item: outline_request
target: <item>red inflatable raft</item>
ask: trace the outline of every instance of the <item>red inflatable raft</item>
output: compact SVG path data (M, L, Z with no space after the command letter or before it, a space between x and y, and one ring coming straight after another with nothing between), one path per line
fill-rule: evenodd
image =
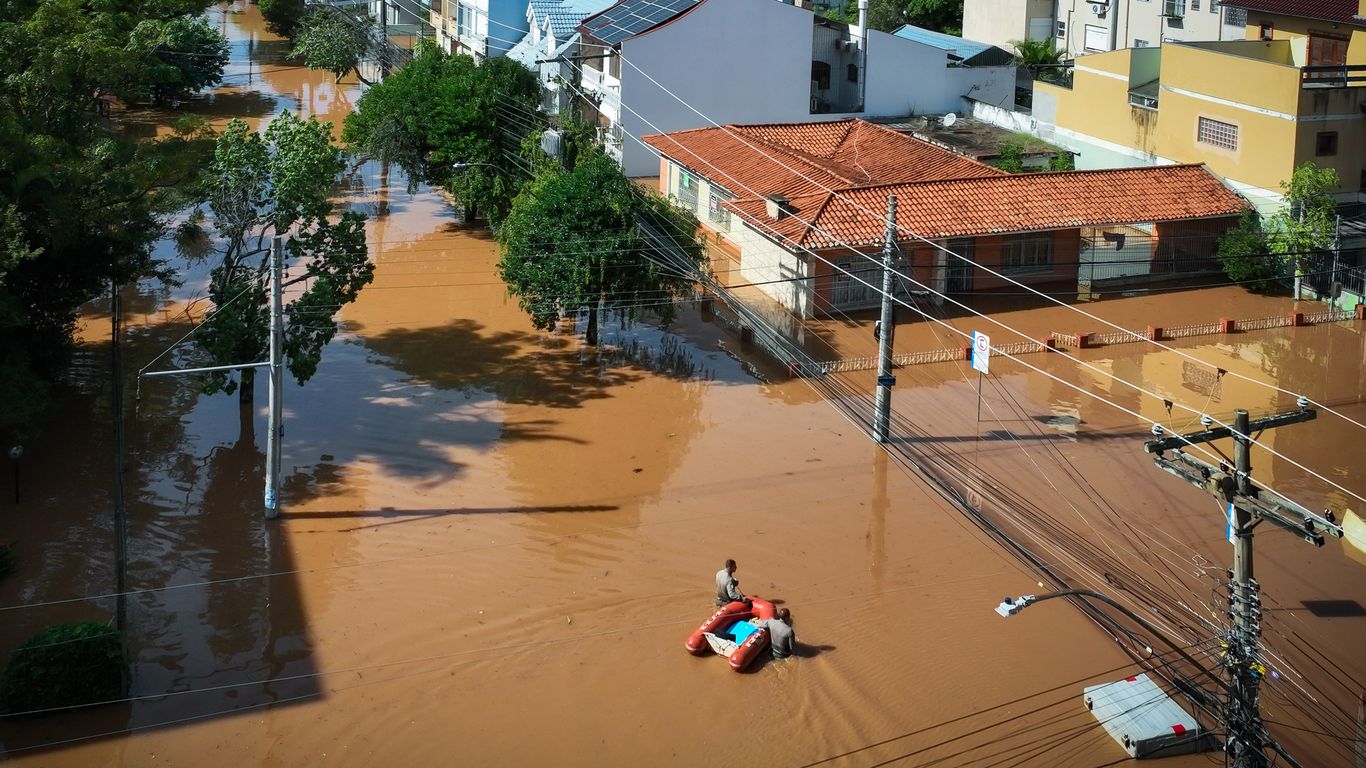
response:
M685 646L689 652L695 655L702 655L711 650L729 659L730 665L734 671L741 672L763 653L768 651L770 639L766 621L776 617L776 608L772 602L756 598L750 598L750 603L732 602L721 607L693 633L687 639Z

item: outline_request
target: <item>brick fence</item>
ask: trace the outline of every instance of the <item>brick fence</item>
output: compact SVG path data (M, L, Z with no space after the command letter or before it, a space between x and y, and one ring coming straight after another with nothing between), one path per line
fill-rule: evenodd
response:
M1167 327L1151 326L1139 331L1123 331L1066 333L1054 332L1044 339L993 345L993 353L1013 356L1054 350L1063 347L1083 349L1111 345L1225 334L1284 327L1294 327L1366 319L1366 303L1351 310L1330 309L1316 312L1298 312L1268 317L1241 319L1222 318L1216 322ZM971 345L893 354L894 367L971 359ZM821 363L822 373L838 373L877 369L877 356L866 356L840 359Z

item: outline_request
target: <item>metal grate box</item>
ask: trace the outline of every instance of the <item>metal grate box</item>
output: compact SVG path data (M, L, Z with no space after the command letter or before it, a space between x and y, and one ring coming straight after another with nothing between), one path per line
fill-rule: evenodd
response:
M1161 757L1206 751L1218 747L1213 738L1201 725L1144 673L1124 680L1087 687L1083 690L1085 704L1102 726L1130 756L1136 758Z

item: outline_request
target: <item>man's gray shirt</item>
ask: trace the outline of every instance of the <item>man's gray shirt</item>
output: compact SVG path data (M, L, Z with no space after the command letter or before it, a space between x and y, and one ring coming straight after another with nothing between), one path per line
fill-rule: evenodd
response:
M733 578L724 567L716 573L716 596L718 605L723 605L730 602L742 600L742 596L734 586L732 586Z
M766 623L769 632L772 654L775 659L782 659L791 656L795 651L795 633L792 627L783 621L776 619L770 619Z

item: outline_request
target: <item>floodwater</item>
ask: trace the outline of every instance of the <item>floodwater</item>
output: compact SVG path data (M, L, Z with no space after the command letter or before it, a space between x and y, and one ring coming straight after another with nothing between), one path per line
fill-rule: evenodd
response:
M0 724L0 754L20 765L472 765L769 764L791 766L1099 766L1126 757L1081 705L1081 687L1134 674L1131 659L1078 611L1058 601L1003 620L992 609L1003 595L1041 591L1037 579L963 515L896 464L806 382L788 381L691 309L668 331L643 323L609 323L605 353L590 353L572 331L535 332L494 275L495 247L484 230L461 227L443 199L425 188L410 196L399 172L364 164L342 201L368 212L376 279L342 315L344 326L310 383L285 388L283 521L261 520L265 396L243 413L233 397L200 395L192 379L129 380L125 483L129 522L127 637L134 659L129 702ZM1002 363L983 390L984 418L975 419L976 380L948 364L902 370L895 399L909 423L897 443L1014 486L1035 504L992 507L1004 494L982 484L982 508L1077 579L1146 608L1205 657L1219 652L1172 603L1213 603L1211 577L1229 560L1214 502L1147 464L1142 423L1052 379ZM53 426L23 458L19 505L0 484L0 534L19 541L20 572L0 580L0 650L55 621L113 616L112 459L108 301L85 313L80 354ZM1307 765L1347 765L1343 735L1366 672L1360 652L1366 618L1304 606L1365 601L1361 568L1334 542L1320 551L1266 528L1259 530L1258 572L1268 596L1268 642L1285 656L1265 697L1281 737ZM1341 324L1190 341L1179 347L1231 370L1325 400L1362 422L1362 327ZM286 108L338 120L359 96L356 84L288 66L251 5L213 12L233 40L233 80L210 101L186 106L218 123L235 114L260 122ZM786 601L804 648L801 657L736 676L720 659L688 657L682 641L710 611L711 574L733 556L744 591ZM1225 376L1216 392L1173 354L1129 345L1085 352L1087 362L1221 415L1241 405L1259 415L1294 400ZM125 294L125 367L138 370L187 333L201 308L208 259L184 259L168 243L163 254L183 265L183 286L140 285ZM1327 416L1264 436L1269 446L1366 495L1355 425ZM1294 496L1337 508L1356 500L1278 459L1253 455L1257 477ZM1151 417L1163 408L1057 356L1025 358L1063 380ZM1185 318L1200 292L1087 304L1092 311L1147 313ZM194 353L180 346L152 368L194 365ZM1097 572L1127 583L1093 585Z

